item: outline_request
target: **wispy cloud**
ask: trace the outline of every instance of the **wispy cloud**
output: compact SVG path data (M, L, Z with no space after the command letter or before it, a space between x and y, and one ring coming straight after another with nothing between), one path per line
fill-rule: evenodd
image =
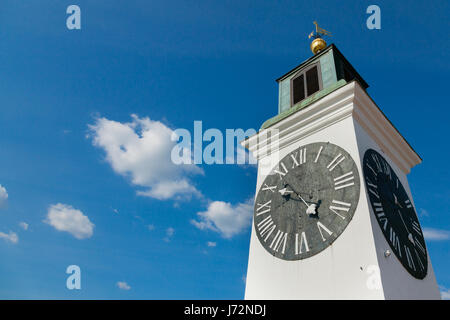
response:
M430 241L442 241L449 240L450 238L450 231L437 229L429 228L424 228L423 231L424 238Z
M52 226L57 230L67 232L71 234L78 239L83 239L91 237L93 234L94 224L90 221L88 217L78 210L69 205L59 203L50 206L48 210L47 216L44 222Z
M217 243L215 242L208 241L207 244L208 247L216 247Z
M441 297L442 299L446 300L450 300L450 289L447 288L443 286L439 286Z
M202 169L195 165L182 164L178 165L171 161L172 150L177 143L171 138L176 136L174 131L161 122L152 120L147 117L141 118L132 114L132 122L123 123L99 117L93 125L89 125L90 133L94 145L104 150L106 154L106 160L111 166L115 172L130 179L132 184L142 188L136 194L161 200L176 199L188 199L193 196L202 197L200 193L188 178L188 175L203 174Z
M425 209L424 208L420 208L419 211L419 215L424 217L428 217L429 216L429 212Z
M4 233L5 232L0 232L0 239L4 239L5 241L10 242L15 244L18 243L19 238L15 232L10 231L8 234Z
M19 225L23 230L28 230L29 226L29 224L25 222L20 222Z
M165 236L164 241L169 242L173 236L175 232L175 229L171 227L170 227L166 229L166 238Z
M8 193L6 189L6 188L1 185L0 186L0 208L1 208L5 206L8 198Z
M234 205L230 203L221 201L214 201L209 204L207 211L197 213L199 220L191 220L191 223L198 228L202 230L209 229L219 233L225 238L229 238L241 232L250 225L251 221L253 206L253 200L249 199L248 201Z
M130 291L131 287L127 282L122 281L118 281L116 284L119 289L128 291L129 289Z

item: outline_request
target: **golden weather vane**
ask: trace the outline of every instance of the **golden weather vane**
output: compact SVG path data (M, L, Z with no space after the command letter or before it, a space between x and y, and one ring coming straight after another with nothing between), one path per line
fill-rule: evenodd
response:
M310 46L312 52L315 54L319 52L324 49L327 45L325 41L322 37L321 35L328 36L332 36L330 32L324 29L319 27L317 22L315 21L313 22L316 28L316 30L311 32L308 37L309 38L314 38Z

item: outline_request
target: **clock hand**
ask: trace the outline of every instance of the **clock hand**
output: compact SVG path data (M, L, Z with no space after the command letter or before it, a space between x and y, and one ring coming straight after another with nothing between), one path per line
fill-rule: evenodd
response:
M301 199L303 203L307 206L309 206L309 205L298 193L297 195L300 199L300 201Z
M283 196L286 194L293 193L293 191L286 190L288 189L286 187L277 191Z
M313 203L312 204L308 204L300 195L292 186L286 179L285 177L282 178L284 181L302 201L307 207L306 212L307 215L316 215L317 213L317 204Z
M399 206L399 207L403 209L403 208L398 201L397 197L396 197L395 193L393 193L394 199L395 204Z
M406 225L404 221L400 210L398 210L399 214L405 228L408 233L408 237L409 241L413 243L415 246L415 242L414 242L412 234L411 234Z
M292 186L287 183L287 185L294 191L287 191L286 188L279 190L279 192L283 195L286 193L295 193L303 203L307 206L306 213L306 214L311 215L316 215L317 213L317 205L314 203L308 204L292 187Z

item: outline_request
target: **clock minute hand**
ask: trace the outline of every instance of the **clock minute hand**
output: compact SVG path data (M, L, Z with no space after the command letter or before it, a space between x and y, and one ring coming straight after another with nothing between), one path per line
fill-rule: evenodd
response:
M316 215L317 213L317 205L314 203L308 204L299 194L295 192L297 195L303 202L307 207L306 212L306 214L311 215Z
M306 206L310 206L309 205L298 193L296 193L297 195L303 202Z
M405 223L400 210L398 210L398 212L405 228L408 233L408 237L409 241L413 243L415 246L415 243L413 239L413 237L411 233L408 229Z

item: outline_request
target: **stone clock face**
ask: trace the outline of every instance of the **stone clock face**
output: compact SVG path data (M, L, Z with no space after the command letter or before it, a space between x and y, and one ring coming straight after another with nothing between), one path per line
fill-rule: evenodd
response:
M334 144L324 142L305 145L298 148L284 157L265 179L260 188L256 198L254 212L254 225L258 239L264 248L275 257L286 260L298 260L310 257L322 251L332 244L346 228L353 216L358 203L360 188L360 183L358 169L352 158L345 150Z
M369 198L374 214L383 233L392 250L408 272L416 278L423 279L427 273L428 260L424 237L414 208L405 190L394 171L384 157L374 150L370 149L365 152L363 163L366 185Z

